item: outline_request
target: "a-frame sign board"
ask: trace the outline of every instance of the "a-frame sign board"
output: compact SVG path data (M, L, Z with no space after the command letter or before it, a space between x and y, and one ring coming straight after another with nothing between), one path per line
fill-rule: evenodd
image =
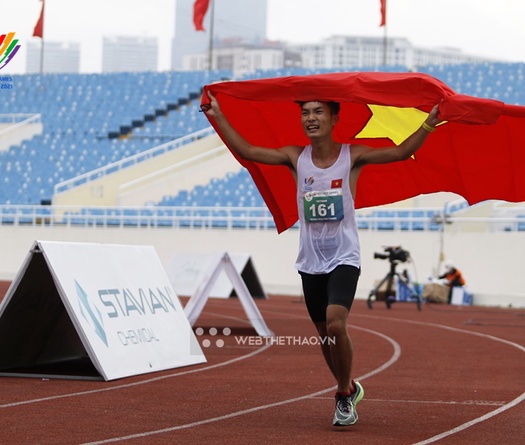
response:
M185 296L192 296L195 292L198 286L216 263L218 254L214 253L178 252L171 255L167 267L167 272L175 291L180 297ZM247 287L250 294L253 298L262 298L267 299L268 297L263 288L250 255L245 253L236 253L228 252L228 255L235 268L240 275ZM209 298L227 298L237 296L236 292L231 281L225 272L221 272L218 276L213 286L210 290Z
M273 334L266 324L259 310L250 294L247 286L227 253L224 253L217 256L194 293L186 304L184 310L191 325L194 325L202 311L221 272L225 272L231 282L236 293L249 320L259 336L266 337L271 337Z
M108 380L206 362L205 358L177 296L153 247L142 246L36 241L0 305L0 376L19 376Z

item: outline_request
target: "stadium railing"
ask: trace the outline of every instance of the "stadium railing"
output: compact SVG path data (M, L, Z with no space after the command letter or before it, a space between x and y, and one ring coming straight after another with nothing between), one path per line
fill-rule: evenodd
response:
M269 210L265 207L203 206L158 206L136 207L101 207L37 205L0 205L0 226L38 226L110 228L123 228L127 227L144 228L244 229L257 230L275 229L275 224ZM359 230L380 231L388 230L395 231L435 231L442 227L436 218L439 213L427 211L417 213L412 209L396 209L395 216L388 216L389 228L385 229L384 224L386 218L379 213L364 215L358 212L357 221ZM468 217L448 215L447 223L452 223L456 231L467 231L471 230L495 232L508 231L525 231L525 208L522 207L522 213L497 217Z
M125 158L108 164L102 167L90 171L59 183L54 186L54 194L60 193L79 185L84 184L122 169L167 152L194 141L215 133L213 127L207 127L207 128L160 145L154 147L150 149Z

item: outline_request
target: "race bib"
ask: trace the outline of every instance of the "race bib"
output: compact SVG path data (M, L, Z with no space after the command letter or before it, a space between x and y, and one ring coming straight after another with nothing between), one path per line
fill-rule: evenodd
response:
M342 189L340 188L323 191L311 191L304 193L303 198L304 214L306 222L315 222L338 221L342 220L344 217Z

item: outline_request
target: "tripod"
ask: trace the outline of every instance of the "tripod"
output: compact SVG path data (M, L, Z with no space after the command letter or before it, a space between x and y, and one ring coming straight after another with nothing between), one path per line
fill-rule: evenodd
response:
M386 296L385 301L387 308L390 309L392 304L395 300L391 297L392 293L392 287L396 276L400 287L403 286L409 291L411 298L416 300L418 310L421 310L422 303L420 295L415 291L413 287L405 276L397 272L396 269L398 261L394 260L390 260L390 269L386 276L382 279L376 287L370 291L367 302L369 309L372 309L372 298L377 299L377 292L386 281L387 283Z

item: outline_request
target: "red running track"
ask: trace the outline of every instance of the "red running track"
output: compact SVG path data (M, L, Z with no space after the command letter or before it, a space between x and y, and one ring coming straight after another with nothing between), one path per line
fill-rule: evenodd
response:
M359 378L365 389L365 397L358 407L359 421L353 427L338 428L332 427L334 382L315 343L315 332L300 298L272 296L267 300L255 300L263 317L276 336L273 345L258 337L248 323L239 301L235 299L209 301L196 325L204 331L199 341L209 340L211 345L203 349L208 360L206 364L133 377L111 382L0 377L0 444L230 444L339 444L343 441L361 444L520 444L525 436L525 335L525 310L425 305L420 312L413 303L397 303L389 310L377 301L371 311L364 301L356 301L349 320L349 328L355 347L354 377ZM217 328L218 334L211 337L209 328Z

